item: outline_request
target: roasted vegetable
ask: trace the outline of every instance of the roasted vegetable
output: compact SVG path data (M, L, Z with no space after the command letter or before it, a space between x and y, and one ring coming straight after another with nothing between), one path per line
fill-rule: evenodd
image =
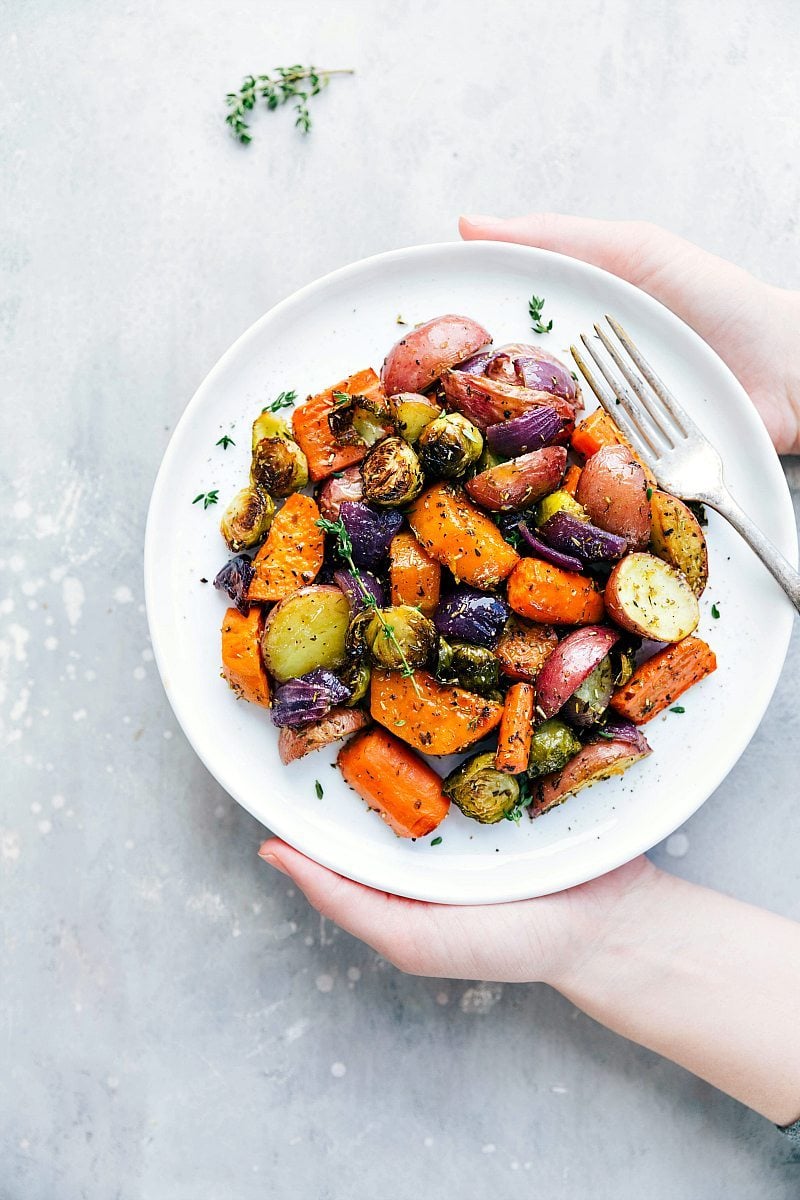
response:
M222 652L222 674L238 697L258 705L268 707L270 703L270 692L269 681L262 661L260 642L264 625L264 618L261 610L253 607L248 614L243 614L235 608L228 608L223 619L221 630Z
M433 769L400 741L384 729L375 728L351 740L339 753L337 762L345 780L388 825L400 837L415 838L424 837L435 829L447 815L450 801L443 793L442 781Z
M568 368L556 358L539 346L519 343L511 343L493 350L484 350L457 368L516 386L558 395L569 401L576 410L584 407L578 385Z
M289 423L268 408L265 408L256 418L253 423L251 437L251 449L254 453L260 441L278 437L291 439L293 435Z
M252 484L276 498L285 497L307 486L309 479L308 463L305 455L297 443L288 435L261 438L253 449L250 474Z
M620 638L619 632L607 626L592 625L576 630L563 639L550 654L539 673L537 681L537 707L542 716L548 718L554 716L603 661ZM609 697L613 681L613 674L609 667ZM608 705L607 697L603 709Z
M651 523L650 548L652 552L683 573L697 596L702 595L708 580L708 556L705 538L697 518L684 503L662 491L656 490L651 495Z
M282 762L288 764L308 754L349 736L370 723L370 717L362 710L344 707L339 707L331 710L329 714L318 721L301 729L281 728L278 743L279 754Z
M410 445L400 437L390 436L375 445L361 465L365 499L383 508L395 508L405 505L417 497L423 488L425 481L419 458Z
M612 665L607 655L582 682L565 703L561 710L563 716L571 723L582 729L597 724L606 712L614 687Z
M598 623L604 616L603 595L597 590L593 581L582 575L564 571L541 560L526 557L518 563L509 577L507 589L508 603L517 614L539 622L566 625L585 625Z
M226 593L241 613L246 614L249 609L247 594L254 572L251 559L245 555L237 555L226 563L220 570L214 580L214 587Z
M540 537L553 548L567 554L576 556L586 563L603 562L611 563L619 560L626 551L627 544L624 538L606 531L565 511L561 510L546 520L539 530Z
M257 546L267 535L275 513L275 506L271 497L259 488L249 485L237 493L224 511L220 525L220 531L230 550L235 553Z
M583 747L560 772L542 778L537 785L535 798L529 810L532 817L540 816L582 789L594 783L622 773L629 767L650 753L649 745L645 750L638 749L628 741L602 740Z
M401 670L407 667L420 668L427 666L431 660L437 640L434 624L418 610L410 606L403 605L384 609L373 614L370 622L365 624L364 637L373 661L377 665L388 669Z
M345 643L350 617L349 602L337 586L317 585L303 588L275 606L268 616L262 639L262 654L267 670L279 683L304 676L320 666L334 671L345 662Z
M496 656L505 675L511 678L530 682L536 680L544 664L558 644L558 638L551 626L531 623L513 615L506 626L495 651Z
M459 413L449 413L436 418L426 425L419 438L417 445L419 458L426 472L433 476L441 478L455 478L464 474L470 466L478 460L483 448L483 438L474 425Z
M651 525L650 506L647 496L648 484L643 470L626 445L604 447L586 461L576 491L576 499L595 525L624 539L632 550L643 549L649 542Z
M448 567L456 579L486 590L496 587L510 572L519 560L518 556L503 538L495 524L452 485L438 482L425 490L407 514L410 525L422 546L437 560Z
M340 506L343 501L361 501L363 497L363 482L360 466L353 466L328 478L320 487L317 501L322 517L331 521L336 521L340 514Z
M569 401L558 395L508 384L486 377L455 370L444 372L442 379L448 409L462 413L480 430L485 430L490 426L519 417L537 407L546 406L553 409L564 423L556 439L560 441L567 441L574 427L574 407Z
M351 691L332 671L319 668L302 677L290 680L278 687L274 693L271 714L273 724L279 727L286 726L296 728L316 722L329 713L333 707L349 702Z
M615 692L611 700L611 707L617 714L638 724L644 724L673 704L688 689L714 671L717 665L716 656L709 646L700 638L688 637L675 645L668 646L640 665L626 683Z
M518 802L520 793L519 785L514 777L497 769L495 765L495 754L490 752L476 755L464 762L446 777L442 786L445 793L454 802L464 815L485 824L496 823L505 817Z
M589 518L588 514L569 492L559 488L543 498L536 507L535 520L537 528L541 528L550 518L560 512L566 512L580 520L588 522Z
M565 571L583 573L585 566L583 560L558 550L549 545L533 532L525 521L520 521L517 526L517 530L527 546L534 552L535 556Z
M427 616L432 616L439 604L441 579L441 567L423 548L412 532L401 532L393 537L389 550L391 593L391 601L393 605L407 604L417 607Z
M460 686L466 690L494 699L498 698L499 666L496 656L487 648L463 642L450 642L440 637L438 641L436 675L440 681Z
M530 684L521 681L511 687L506 696L498 737L498 743L495 759L495 765L498 770L514 775L519 774L527 770L533 731L532 723L535 698L535 688Z
M471 499L490 511L513 511L528 507L557 487L562 478L566 462L566 450L559 446L549 446L521 456L482 472L467 482L466 489Z
M642 643L641 638L629 633L624 633L610 651L610 657L614 676L613 681L616 688L626 684L633 674L636 667L636 657Z
M697 599L685 576L662 560L648 553L632 553L627 555L616 565L607 582L605 592L606 607L611 618L624 629L640 636L663 642L678 642L693 632L699 621L699 607Z
M388 394L393 395L403 392L419 392L427 390L441 375L444 370L464 360L491 341L490 335L484 328L468 317L450 314L423 323L405 334L391 349L385 359L381 373L382 382Z
M340 518L351 540L353 561L360 567L376 567L386 558L392 539L399 531L404 517L395 510L386 510L376 511L363 502L343 501L340 506Z
M570 439L573 449L588 459L604 447L622 445L627 447L637 462L642 466L648 485L655 489L657 485L655 478L649 468L634 451L630 444L607 413L602 408L598 408L581 421L575 428Z
M441 684L432 676L419 670L409 678L399 672L376 669L372 671L371 690L371 711L374 719L420 751L433 755L445 755L459 752L478 742L499 724L503 706L458 687Z
M581 750L582 745L572 729L563 721L556 717L545 721L534 730L530 749L528 771L529 777L536 778L562 769Z
M492 451L508 457L523 455L547 446L556 439L564 425L563 418L552 408L546 404L533 408L519 417L490 426L486 430L486 442Z
M606 739L626 742L632 745L637 749L646 752L650 749L645 737L633 722L610 711L603 720L602 726L595 731L592 740Z
M420 394L405 392L390 397L390 406L397 431L410 445L416 443L422 432L431 421L442 414L442 408L428 397Z
M509 614L508 607L500 598L461 584L441 601L434 618L436 629L447 638L453 638L487 647L493 647L499 639Z
M248 591L248 600L262 602L280 601L315 580L323 564L324 548L323 534L317 524L320 515L316 504L310 497L297 493L287 499L275 518L266 541L253 560L254 575Z
M384 601L383 587L375 575L366 569L359 570L358 577L350 570L342 568L335 571L333 577L336 584L348 598L352 615L358 615L369 603L364 596L364 589L373 598L378 606L382 605Z
M352 660L339 670L339 676L349 690L349 698L346 702L348 708L360 703L369 692L371 669L365 661Z
M337 446L373 447L391 432L394 425L390 404L382 392L374 391L368 394L338 393L334 398L334 404L328 416L328 422Z
M343 396L358 395L364 401L375 402L376 406L385 408L387 415L386 433L390 430L388 403L377 375L373 370L367 369L351 376L308 400L293 411L292 426L295 438L306 456L311 480L318 481L361 461L365 457L368 447L363 441L357 444L345 444L337 439L329 421Z
M581 467L574 463L568 467L562 485L562 490L574 498L582 472Z

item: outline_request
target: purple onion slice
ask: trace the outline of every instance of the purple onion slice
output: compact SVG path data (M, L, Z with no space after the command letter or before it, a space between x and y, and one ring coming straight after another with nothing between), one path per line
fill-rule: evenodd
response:
M392 539L402 526L403 516L399 511L392 509L377 511L365 503L356 501L343 501L340 506L339 515L351 539L353 550L353 561L360 567L375 567L387 556Z
M541 539L557 550L582 559L586 562L612 562L622 558L627 549L627 541L623 538L608 532L580 519L561 509L557 512L540 527L539 532Z
M486 431L486 440L492 450L502 455L513 457L540 449L549 444L556 438L564 427L565 421L550 405L543 404L537 406L520 416L488 427Z
M277 688L274 693L271 713L273 724L279 727L295 728L315 722L326 716L332 708L345 702L351 695L350 689L332 672L323 668L318 668L302 677L290 680Z
M509 615L509 608L498 597L461 584L441 601L434 616L434 624L442 635L489 648L494 647L499 639Z
M249 587L255 573L251 559L246 555L237 555L226 563L220 570L214 580L214 587L226 593L239 611L246 615L249 611L250 606L247 598Z
M575 556L555 549L543 541L531 531L525 522L520 521L517 526L519 532L536 556L563 570L580 573L584 573L584 561Z
M367 607L362 588L353 572L348 569L341 568L334 571L333 580L346 596L350 605L352 616L356 615ZM359 570L359 576L368 593L373 596L378 607L382 607L384 600L384 592L381 583L369 570Z

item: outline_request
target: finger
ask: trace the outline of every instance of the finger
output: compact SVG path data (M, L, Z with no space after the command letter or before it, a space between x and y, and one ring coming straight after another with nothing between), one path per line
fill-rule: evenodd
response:
M657 268L671 259L679 249L697 249L679 237L646 222L630 221L609 221L544 212L507 219L484 216L462 216L459 221L459 232L465 240L498 240L547 249L599 266L639 286L644 286Z
M414 956L414 948L425 945L429 937L429 905L375 890L342 876L312 860L278 839L270 839L259 848L259 856L292 878L314 908L348 932L371 946L383 956L408 971L418 970L419 963Z

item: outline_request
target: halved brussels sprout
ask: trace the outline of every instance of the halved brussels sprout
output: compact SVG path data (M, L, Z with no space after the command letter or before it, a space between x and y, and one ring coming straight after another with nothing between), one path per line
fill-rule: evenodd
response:
M491 649L462 642L449 642L439 636L437 651L436 675L441 682L454 684L481 695L494 695L499 686L499 662Z
M417 455L410 445L400 437L390 436L379 442L369 453L361 466L365 498L381 507L398 507L408 503L418 496L424 485L424 475Z
M563 511L585 522L589 521L588 515L581 505L567 492L562 490L555 490L541 500L536 507L535 519L537 527L541 527L548 520L557 513Z
M278 436L263 438L258 442L252 454L251 467L251 482L274 497L285 497L305 487L308 483L309 476L307 459L304 453L295 441L287 437Z
M483 448L483 439L479 430L460 413L447 413L431 421L421 434L418 444L418 452L424 468L429 474L443 478L454 478L463 474L480 458Z
M614 686L614 673L610 659L607 654L583 681L562 707L562 713L569 721L580 727L586 727L597 723L607 710Z
M396 427L400 435L410 444L415 443L430 422L441 415L443 410L434 401L423 395L412 393L400 393L390 398L390 405Z
M534 732L530 750L528 772L529 777L534 778L560 770L581 750L582 745L575 734L565 722L555 717L543 722Z
M482 823L491 824L502 820L518 803L520 792L519 785L514 777L496 770L494 752L478 754L467 760L447 776L443 782L442 789L465 815Z
M292 433L290 425L282 418L266 408L253 422L251 441L251 449L254 453L258 444L262 439L279 437L292 439Z
M406 605L386 607L373 613L371 621L365 626L364 635L374 663L384 668L398 670L406 667L421 668L428 665L436 645L437 635L434 624L416 608Z
M351 690L351 695L345 703L346 708L354 707L367 695L370 686L371 672L369 665L364 662L352 661L338 672L340 678Z
M258 487L251 484L238 492L231 501L223 513L220 524L220 531L228 546L234 553L253 548L263 540L269 529L275 513L275 506L271 496Z
M363 660L367 653L368 649L366 638L366 631L374 616L374 609L367 607L358 612L350 621L347 632L345 645L348 658L358 663Z
M328 423L335 441L340 446L365 446L370 447L382 440L393 426L393 417L388 402L381 396L366 396L358 394L334 393L334 406L328 415Z
M623 635L610 652L611 663L614 673L613 682L615 687L623 686L628 683L636 667L636 655L641 646L642 639L634 635Z

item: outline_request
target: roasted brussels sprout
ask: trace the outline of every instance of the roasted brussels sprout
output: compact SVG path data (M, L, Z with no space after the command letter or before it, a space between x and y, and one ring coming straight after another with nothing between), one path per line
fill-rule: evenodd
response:
M328 417L328 423L335 441L340 446L365 446L370 447L382 440L393 427L393 418L388 402L382 397L362 395L358 394L334 393L335 399L334 406Z
M289 437L277 436L260 439L253 451L251 465L251 482L274 497L285 497L305 487L308 483L309 476L306 456L297 443Z
M418 452L424 468L431 475L444 478L454 478L464 474L470 466L480 458L483 448L483 438L478 429L460 413L448 413L433 420L426 427L419 438Z
M402 438L410 444L414 444L430 422L442 414L442 408L426 396L414 393L400 393L390 398L390 405L395 425Z
M606 712L614 686L614 674L610 658L607 654L584 680L562 707L562 714L572 723L580 727L586 727L597 723Z
M611 666L614 672L613 683L616 688L627 684L634 672L636 665L636 655L641 646L641 638L631 635L624 635L610 651Z
M499 662L492 651L484 647L456 641L449 642L440 636L438 640L436 671L437 677L443 682L457 685L469 691L494 698L499 686Z
M248 485L236 494L223 513L220 524L220 531L230 550L236 553L255 547L267 534L275 514L275 506L271 496L256 486Z
M286 421L266 408L253 422L251 441L251 449L254 453L258 444L262 439L279 437L291 439L293 435L290 426Z
M467 760L446 777L442 786L444 792L466 816L486 824L496 823L505 817L517 804L520 792L519 785L513 776L498 771L495 766L495 756L493 752L478 754Z
M351 695L345 703L346 707L352 707L359 703L367 694L369 690L371 675L370 667L366 662L353 660L338 672L340 679L351 689Z
M536 526L541 527L548 520L557 513L563 511L581 520L589 522L588 515L582 507L568 492L561 490L556 490L543 498L536 507Z
M364 635L373 661L381 667L398 670L406 667L421 668L428 664L436 646L437 636L434 624L417 609L407 605L386 607L373 613L371 621L365 626Z
M543 722L534 732L530 749L528 773L529 777L534 778L560 770L582 749L582 744L567 724L558 718L552 718Z
M378 443L369 453L360 467L364 486L364 495L367 500L383 508L395 508L408 503L418 496L424 484L424 475L417 455L410 445L400 437L390 436Z
M360 610L350 621L347 632L345 647L348 659L358 663L364 660L368 650L366 638L366 631L374 616L374 611L371 607Z

